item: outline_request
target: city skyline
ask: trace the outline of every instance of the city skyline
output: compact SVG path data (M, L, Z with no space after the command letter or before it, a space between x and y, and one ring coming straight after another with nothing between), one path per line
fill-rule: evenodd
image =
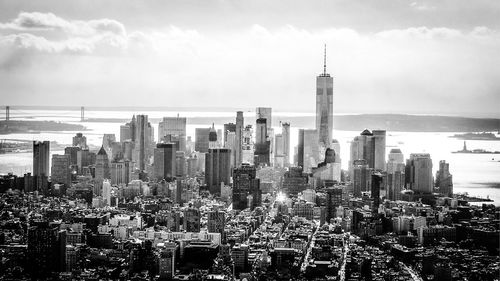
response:
M244 104L250 108L262 105L289 110L314 111L314 99L302 99L314 91L314 74L322 73L323 45L328 44L328 68L335 80L334 113L398 113L479 116L499 116L495 107L500 101L498 89L500 37L498 32L499 24L494 16L500 9L495 1L485 1L469 6L463 2L456 3L417 1L403 1L396 4L382 3L378 6L358 3L318 2L314 5L298 5L304 8L298 19L291 16L292 8L284 7L281 14L276 4L236 2L232 4L220 2L198 6L191 3L174 2L141 4L105 2L90 8L78 0L68 4L47 2L36 4L21 1L14 5L1 2L0 23L0 80L6 104L73 106L73 96L85 97L83 106L131 106L135 96L145 97L139 106L220 106L222 100L225 106L238 107L240 99L250 95L254 97ZM265 8L277 16L272 20L260 15L257 11ZM374 20L355 20L361 10ZM131 20L129 7L137 5L135 20ZM230 24L218 22L216 16L226 16ZM355 108L351 103L352 99L357 101Z
M464 0L411 0L366 2L358 0L265 1L183 0L27 1L0 0L0 90L5 116L0 125L0 280L119 280L164 281L201 280L295 281L320 280L358 281L379 280L497 280L500 275L500 94L500 2L480 0L472 5Z

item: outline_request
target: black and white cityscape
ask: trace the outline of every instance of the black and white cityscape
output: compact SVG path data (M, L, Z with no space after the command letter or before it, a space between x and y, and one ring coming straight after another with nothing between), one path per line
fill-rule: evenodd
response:
M0 0L0 280L292 280L383 281L500 280L500 34L500 4L496 1L294 1L146 1L16 1Z

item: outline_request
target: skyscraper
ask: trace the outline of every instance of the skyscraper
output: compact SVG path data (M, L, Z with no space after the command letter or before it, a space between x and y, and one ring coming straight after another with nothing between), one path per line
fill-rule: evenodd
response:
M429 153L412 153L407 161L405 172L405 180L407 187L417 193L428 194L433 192L432 160Z
M282 123L282 135L283 145L284 163L285 167L288 167L290 164L290 123L284 122L286 123Z
M51 225L47 222L33 222L28 229L27 250L27 258L29 266L27 267L31 273L33 280L42 279L47 278L52 271L64 270L65 252L66 239L65 234L67 232L60 233L58 225Z
M224 146L225 146L228 140L227 134L231 132L236 133L236 124L234 123L226 123L225 125L224 123L224 128L223 132L224 136Z
M130 181L131 166L129 161L119 161L117 162L111 162L110 165L110 174L111 184L115 185L119 185L128 184Z
M371 178L372 169L366 164L366 160L362 159L363 160L356 160L354 161L353 170L353 178L352 180L354 196L356 197L360 197L362 192L367 191L369 190Z
M102 194L102 196L107 206L111 206L111 183L107 180L106 179L103 183Z
M224 148L217 148L215 149L209 149L209 151L206 155L205 161L205 180L208 187L210 191L210 193L220 195L221 191L221 183L229 185L230 181L231 171L231 150Z
M274 166L277 167L284 167L284 154L283 147L284 143L282 134L276 134L274 140L275 138L274 157Z
M256 178L256 168L247 164L243 164L239 168L235 168L233 172L233 209L242 210L248 207L248 196L251 195L253 201L250 207L252 209L257 206L261 206L261 198L262 194L260 188L260 179Z
M372 131L373 137L373 154L374 152L373 168L376 170L381 171L385 170L386 145L386 131L384 130L374 130Z
M326 221L329 223L331 219L336 217L336 208L342 205L342 190L343 189L334 187L332 188L327 188L326 191Z
M299 129L298 154L298 165L303 167L305 172L311 172L312 168L317 166L320 161L320 153L317 130L305 129Z
M242 161L242 153L243 139L244 121L243 112L238 110L236 119L235 138L236 138L235 143L235 161L234 163L235 167L239 167L241 165Z
M153 129L148 121L148 115L138 115L136 119L135 130L135 139L133 139L135 143L134 150L135 162L139 164L139 169L144 172L146 168L146 164L149 164L149 159L153 153Z
M213 149L218 148L218 135L214 127L214 125L213 123L211 129L210 127L209 136L209 149Z
M369 167L375 170L381 171L385 170L385 164L386 130L374 130L371 132L366 128L360 135L355 137L351 143L350 151L351 157L349 166L350 174L352 177L353 165L354 161L364 159L367 163Z
M308 182L308 174L304 173L302 167L290 167L288 171L284 173L283 180L282 189L286 194L291 195L296 195L300 192L302 192L307 189L310 188L310 184Z
M87 140L85 136L84 137L82 133L78 133L73 137L72 144L73 146L77 146L81 148L82 149L87 149Z
M163 117L163 120L159 123L158 128L158 141L161 142L162 138L167 135L173 135L178 136L180 141L179 148L180 151L186 151L186 128L187 120L185 117L181 117L177 116L178 117Z
M200 230L200 213L199 209L191 207L190 207L184 210L184 222L183 227L184 225L184 231L189 232L199 232Z
M224 147L231 150L231 167L235 167L236 159L236 137L235 132L228 132L226 136Z
M392 201L401 200L401 192L403 189L405 182L405 171L404 156L399 148L394 148L389 152L388 159L386 166L387 174L387 180L385 185L387 192L387 198Z
M264 118L259 118L256 122L256 132L255 151L254 156L255 154L254 165L270 165L270 142L268 138L267 131L267 120Z
M446 163L446 161L442 160L439 163L439 169L436 173L435 185L438 189L438 192L444 195L449 197L453 196L453 185L452 176L449 171L449 163Z
M175 144L171 143L158 143L154 152L154 178L159 181L163 179L168 180L166 181L171 181L175 178L176 174L176 148Z
M318 135L318 139L321 146L325 148L325 149L329 147L332 140L333 120L333 77L330 76L330 74L326 73L326 46L325 44L324 65L323 73L317 76L316 83L316 128Z
M218 210L214 210L216 211L210 211L208 214L207 230L211 233L220 233L222 241L224 241L224 230L226 223L226 213Z
M107 154L104 148L101 145L101 148L97 154L96 158L95 173L95 188L94 193L98 195L102 194L101 193L102 184L104 179L109 179L111 178L109 165L109 159Z
M35 180L35 184L36 190L41 191L45 189L47 185L47 181L49 174L50 141L38 142L40 141L33 141L33 175Z
M256 119L258 119L262 118L266 119L266 127L269 128L267 129L272 128L272 108L268 107L257 107L256 110Z
M246 163L253 164L254 162L255 154L254 156L254 151L253 132L252 125L247 125L244 129L242 133L242 142L243 140L242 146L241 163Z
M404 169L404 156L402 152L399 148L394 148L390 150L388 157L387 165L386 169L388 173L391 173L397 170L401 170L401 164Z
M375 214L377 212L380 204L380 190L382 182L382 174L378 172L371 175L371 197L373 200L373 206L372 210Z
M71 180L70 155L61 155L54 154L52 157L51 180L52 183L57 183L64 184L66 188L70 188Z
M196 128L195 131L195 151L201 152L203 153L207 153L209 148L209 136L211 128Z

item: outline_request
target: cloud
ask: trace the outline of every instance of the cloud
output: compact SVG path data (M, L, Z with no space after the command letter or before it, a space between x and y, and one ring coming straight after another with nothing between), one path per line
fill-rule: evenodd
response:
M52 13L29 12L21 12L16 18L6 23L0 23L0 30L3 30L6 35L0 35L0 46L6 48L10 47L49 53L63 53L87 55L93 54L98 55L120 55L127 52L130 48L131 53L137 54L141 50L150 52L155 49L150 46L151 42L143 32L140 37L136 31L128 35L124 24L112 19L96 19L87 21L71 20L67 20L57 16Z
M411 2L410 5L410 7L418 11L432 11L437 9L437 7L429 4L428 3L418 2Z

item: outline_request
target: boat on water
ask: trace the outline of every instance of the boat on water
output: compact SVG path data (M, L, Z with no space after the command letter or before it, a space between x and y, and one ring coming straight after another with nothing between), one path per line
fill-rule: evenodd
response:
M471 154L500 154L500 151L489 151L482 149L478 149L468 150L466 145L466 141L464 141L464 145L462 150L457 151L453 151L452 153L456 153Z

